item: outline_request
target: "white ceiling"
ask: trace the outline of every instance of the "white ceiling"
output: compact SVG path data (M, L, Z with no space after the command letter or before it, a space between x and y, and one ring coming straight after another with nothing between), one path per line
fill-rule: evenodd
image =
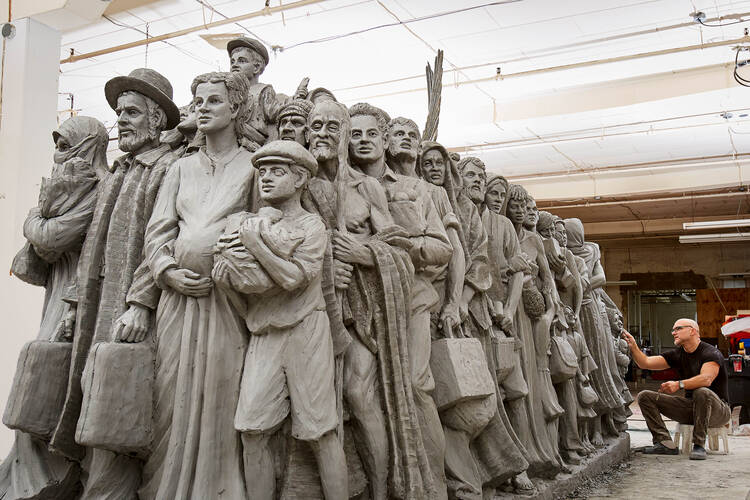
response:
M487 1L411 0L328 0L316 4L195 33L169 40L61 65L60 91L74 94L75 108L112 126L115 118L104 99L103 84L110 78L143 66L155 68L172 81L178 106L189 102L191 78L203 72L228 69L228 56L199 37L202 33L251 33L269 45L285 48L274 53L261 81L273 84L277 92L292 93L303 77L310 76L310 87L327 86L346 105L365 100L386 109L392 116L404 115L424 124L427 108L424 72L425 63L434 59L436 48L445 50L445 70L439 140L447 146L483 157L489 167L512 177L692 158L750 153L750 117L739 116L750 111L750 88L741 87L730 80L735 52L726 46L495 80L497 66L505 74L739 38L750 22L721 27L702 27L696 24L668 30L653 30L689 22L694 9L702 10L709 18L750 12L750 1L712 0L528 0L480 8L391 27L377 26L492 3ZM106 19L63 35L61 58L143 39L145 30L154 36L262 9L263 0L161 0L107 16L119 26ZM728 63L732 66L704 70L714 79L689 80L692 69ZM60 110L70 107L66 95L60 94ZM730 109L734 115L729 121L719 115ZM111 11L127 0L113 0ZM657 80L662 82L661 94L655 90ZM336 39L310 44L328 36Z

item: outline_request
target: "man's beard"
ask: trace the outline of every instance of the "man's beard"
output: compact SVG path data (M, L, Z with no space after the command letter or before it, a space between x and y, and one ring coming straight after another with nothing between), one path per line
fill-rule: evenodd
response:
M118 137L118 145L119 149L125 152L132 152L137 151L142 148L145 144L158 138L158 134L153 134L147 130L136 129L130 134L124 137Z
M484 200L484 194L479 186L473 186L465 188L465 194L470 198L472 202L477 203L482 203Z
M408 150L402 149L396 145L389 145L386 152L386 156L389 161L399 163L412 162L412 163L416 162L417 156L416 152L413 150Z
M317 161L327 161L332 159L336 157L336 151L328 145L319 145L321 146L316 146L311 149L311 153Z

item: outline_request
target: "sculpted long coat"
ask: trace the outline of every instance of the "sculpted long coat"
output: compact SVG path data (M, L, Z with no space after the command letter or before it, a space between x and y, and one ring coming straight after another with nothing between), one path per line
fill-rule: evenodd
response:
M100 182L97 203L89 230L81 252L77 273L77 291L70 300L77 303L77 310L72 362L63 412L51 442L51 448L72 460L82 460L85 449L76 443L74 437L82 400L81 377L91 347L96 343L111 340L113 322L127 310L126 296L136 269L142 261L144 234L165 170L175 160L168 145L162 145L157 148L135 156L128 154L116 160L110 170Z

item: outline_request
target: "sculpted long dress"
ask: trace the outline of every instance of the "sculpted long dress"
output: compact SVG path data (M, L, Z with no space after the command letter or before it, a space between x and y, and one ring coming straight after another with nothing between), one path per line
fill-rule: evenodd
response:
M529 390L527 401L528 418L533 442L529 442L523 431L517 430L527 449L534 447L539 455L539 462L530 461L531 465L529 469L531 475L554 475L560 468L561 461L559 457L556 433L553 428L556 424L556 420L564 410L560 407L550 378L548 353L550 340L549 331L543 332L537 323L542 320L531 321L524 308L522 299L518 307L516 322L517 334L524 344L522 355L524 371ZM519 240L521 251L527 254L532 261L539 263L532 273L532 278L539 284L541 280L546 279L542 273L550 276L541 242L536 233L521 229ZM543 286L537 285L541 291Z
M148 226L145 240L146 258L156 281L163 289L157 310L155 327L156 361L154 432L155 439L152 453L144 468L143 483L139 495L141 499L246 499L243 474L240 436L234 428L234 419L247 340L246 330L238 309L242 304L238 296L215 286L206 297L195 298L183 295L163 284L163 272L172 267L190 269L203 277L210 276L213 263L213 248L223 230L227 215L247 209L255 177L248 150L240 149L227 165L213 165L203 150L177 161L167 172Z
M623 401L611 375L611 370L609 366L609 351L612 343L609 332L609 326L603 324L602 317L595 291L589 286L584 288L580 316L581 328L594 362L600 368L591 372L591 384L599 396L599 400L595 403L594 408L598 416L622 406ZM599 262L599 251L596 245L584 242L583 224L567 218L565 225L568 237L568 247L574 255L583 259L586 267L585 271L589 278L594 274Z
M106 131L97 120L87 117L75 117L63 123L56 133L64 137L72 147L66 153L57 151L51 177L42 182L39 205L31 209L24 223L24 235L37 253L41 254L49 263L49 267L41 323L36 340L53 340L68 308L63 299L66 288L75 280L76 270L83 239L92 217L97 197L95 170L102 171L106 168ZM78 467L64 458L48 452L48 443L35 439L22 431L15 431L15 442L8 456L0 466L0 499L31 498L38 494L58 498L66 498L66 490L72 486L68 481L77 481ZM84 159L89 166L71 171L62 164L74 158Z

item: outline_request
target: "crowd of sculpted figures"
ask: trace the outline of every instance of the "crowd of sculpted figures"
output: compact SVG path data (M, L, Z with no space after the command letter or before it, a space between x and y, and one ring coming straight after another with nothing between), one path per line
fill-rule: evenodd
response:
M534 491L534 479L563 475L625 429L631 398L623 379L629 360L620 340L622 316L602 288L605 283L598 245L586 242L582 222L539 211L525 188L489 171L479 158L454 154L437 142L422 139L417 123L363 102L346 108L326 88L309 89L305 78L290 98L257 80L268 62L268 51L258 41L241 37L227 44L232 72L201 74L192 83L193 102L179 109L172 100L172 85L157 71L142 68L107 81L103 95L116 114L120 158L107 165L107 131L96 119L74 115L52 133L55 147L51 176L42 181L38 207L32 208L22 228L27 242L13 261L12 274L47 290L38 338L24 346L3 421L15 431L15 444L0 468L1 498L172 499L484 499L496 493Z

